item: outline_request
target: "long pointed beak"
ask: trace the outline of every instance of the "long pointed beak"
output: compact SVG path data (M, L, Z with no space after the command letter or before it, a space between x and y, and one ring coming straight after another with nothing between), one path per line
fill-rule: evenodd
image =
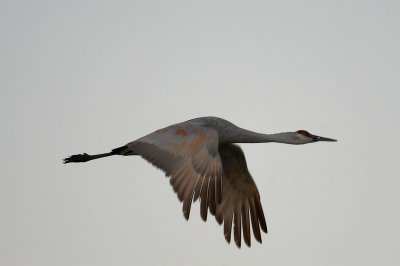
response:
M337 142L337 140L329 138L318 136L313 135L314 142L315 141L320 141L333 142Z

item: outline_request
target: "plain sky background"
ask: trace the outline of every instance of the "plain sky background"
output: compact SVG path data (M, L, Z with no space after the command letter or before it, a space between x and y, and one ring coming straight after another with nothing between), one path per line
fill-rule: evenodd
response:
M400 72L400 1L86 1L34 1L0 0L0 146L0 265L14 266L191 265L386 265L400 265L399 126ZM338 143L320 143L297 146L278 144L243 144L249 168L259 188L269 230L261 245L253 241L253 247L239 249L225 242L222 229L212 217L207 223L201 222L198 203L194 204L189 222L184 221L179 202L163 173L139 157L114 157L82 164L62 165L62 159L72 154L105 152L167 125L206 115L220 116L250 130L268 133L306 129L315 134L338 139Z

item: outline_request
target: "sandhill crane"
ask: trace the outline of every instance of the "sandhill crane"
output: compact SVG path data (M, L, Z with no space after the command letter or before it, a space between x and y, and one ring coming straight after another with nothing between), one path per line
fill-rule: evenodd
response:
M251 247L250 224L251 223L255 240L262 242L260 228L267 234L267 227L258 190L247 168L245 157L241 148L233 143L262 143L273 142L291 144L304 144L322 141L336 142L336 140L313 135L304 130L274 134L265 134L253 132L239 127L226 120L215 117L200 117L163 128L107 153L91 155L85 153L74 155L64 159L64 163L86 162L91 160L114 155L139 155L165 172L165 175L170 177L170 182L179 199L183 204L183 215L187 220L190 214L191 204L199 198L200 204L200 215L206 222L208 210L216 219L219 224L224 223L224 235L228 243L230 243L233 222L233 232L236 245L240 248L242 232L246 244Z

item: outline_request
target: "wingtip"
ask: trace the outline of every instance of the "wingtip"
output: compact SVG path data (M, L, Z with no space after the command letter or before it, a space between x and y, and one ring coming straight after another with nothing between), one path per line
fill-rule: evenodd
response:
M240 240L236 241L235 239L235 243L238 248L241 249L241 241Z
M267 225L264 223L259 224L261 225L261 228L264 233L268 233Z
M244 238L244 240L245 244L249 247L251 247L251 239L248 239Z
M231 239L231 234L224 233L224 236L228 244L229 243L230 245Z
M188 221L190 216L190 212L183 210L183 214L184 218Z
M216 220L219 225L221 225L223 223L223 219L222 216L217 214L218 215L215 215Z
M204 211L206 212L201 212L201 217L204 222L208 221L207 220L207 215L208 211Z

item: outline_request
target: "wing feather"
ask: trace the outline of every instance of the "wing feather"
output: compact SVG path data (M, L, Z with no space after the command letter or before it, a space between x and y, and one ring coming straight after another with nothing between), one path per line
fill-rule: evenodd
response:
M224 223L224 234L227 241L230 242L231 236L232 218L234 228L233 232L236 245L239 247L241 246L241 236L243 235L244 241L246 245L251 246L251 237L250 222L252 227L254 236L258 242L262 242L260 227L266 234L267 228L258 190L248 170L243 152L238 146L231 144L224 144L219 147L219 151L223 167L223 184L222 199L221 203L217 205L215 216L218 223Z
M233 213L231 212L232 213L228 213L227 216L224 217L224 235L227 242L230 243L231 239L232 221L233 217Z
M267 232L267 227L265 219L264 214L259 198L255 199L256 208L257 210L257 214L261 228L266 234Z
M250 199L250 208L251 222L254 236L258 242L262 242L260 229L259 225L257 212L255 206L254 200L252 199Z
M186 122L159 130L128 144L128 150L141 156L157 167L163 170L170 178L170 182L180 201L183 202L182 211L185 218L189 219L192 202L200 200L200 216L206 222L208 211L215 216L218 223L224 223L224 237L230 243L233 225L234 240L237 246L241 246L242 234L246 245L251 246L251 227L256 241L261 242L261 230L267 233L267 227L257 187L248 171L244 155L240 147L232 144L218 144L218 136L215 130Z
M235 209L234 216L234 237L236 245L240 248L241 246L241 209L240 207L241 203L239 203Z
M189 218L191 203L201 197L201 217L206 220L209 207L213 208L211 211L215 214L215 206L221 201L222 187L222 165L218 150L218 135L216 131L212 129L203 127L190 121L170 126L154 132L128 144L127 144L129 152L139 155L151 163L165 172L166 176L170 176L170 183L177 194L178 198L183 204L183 212L185 219ZM210 188L214 192L209 192Z
M208 200L209 182L210 177L206 177L203 185L200 197L201 197L200 207L200 211L201 217L205 222L207 220L208 206Z
M250 247L251 246L250 227L249 211L249 207L247 202L244 202L242 205L242 218L243 234L244 240L246 244Z

